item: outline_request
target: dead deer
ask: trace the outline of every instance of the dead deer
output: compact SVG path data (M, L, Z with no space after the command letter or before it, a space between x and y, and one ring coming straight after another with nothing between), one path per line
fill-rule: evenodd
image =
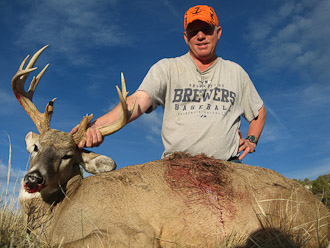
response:
M309 191L295 182L274 171L268 169L218 160L201 155L193 157L180 153L161 160L114 170L116 166L113 160L105 156L78 149L77 144L83 139L92 116L86 116L81 121L79 131L74 135L49 128L55 98L48 103L44 113L40 113L32 102L32 98L37 85L48 65L33 79L27 93L24 89L25 82L39 56L47 47L43 47L35 54L24 69L28 56L22 63L12 81L12 87L16 97L36 125L40 134L28 133L26 137L27 150L31 153L30 167L24 178L20 192L20 199L23 218L29 232L38 236L44 242L53 247L212 247L220 246L237 247L297 247L293 245L303 243L305 247L326 246L329 241L329 213L326 207ZM123 112L116 123L108 127L99 128L103 135L109 135L117 131L126 124L134 107L129 111L126 104L127 93L124 79L122 76L122 92L117 88ZM79 164L87 171L96 175L82 179Z
M12 79L12 87L15 95L18 100L35 124L41 135L30 132L26 135L27 149L31 155L31 161L28 174L24 178L24 187L29 192L35 192L52 193L59 190L59 186L63 187L70 177L76 172L72 169L74 165L81 164L86 171L93 174L110 171L115 169L116 165L112 159L105 156L96 154L85 150L78 150L77 145L84 137L89 123L94 115L86 115L80 123L79 129L74 135L64 132L56 130L50 128L50 122L53 112L53 105L56 98L50 101L47 105L44 113L40 113L35 106L32 101L33 96L38 83L49 65L49 64L44 67L37 77L33 77L27 93L24 89L25 82L30 72L38 69L33 67L39 56L47 47L47 45L35 53L25 68L23 68L29 56L26 57L20 66L18 71ZM122 112L118 120L109 126L99 128L103 136L109 135L121 129L128 121L131 111L128 110L126 103L127 92L124 78L122 74L122 92L117 88L122 108ZM50 162L52 166L44 166L49 164Z
M26 79L31 72L37 69L34 65L40 55L48 46L45 46L35 53L24 69L29 56L24 59L12 80L12 88L17 99L35 124L40 134L29 132L25 137L28 152L31 154L31 160L28 172L25 176L23 182L24 188L27 193L33 193L40 192L44 200L51 204L59 202L64 196L62 191L66 189L66 184L70 178L80 174L79 164L88 172L93 174L110 171L116 169L116 164L111 158L82 149L78 149L77 145L84 137L87 131L88 124L92 119L94 115L86 115L80 123L79 129L74 135L50 128L50 122L53 112L53 105L56 98L50 101L47 105L44 113L40 113L32 101L35 90L41 78L50 64L46 65L37 76L33 77L27 92L24 88ZM122 73L122 93L117 86L117 89L122 108L122 113L116 122L109 126L101 127L100 130L103 136L109 135L121 129L127 122L134 107L129 111L126 104L126 98L128 94L124 78Z

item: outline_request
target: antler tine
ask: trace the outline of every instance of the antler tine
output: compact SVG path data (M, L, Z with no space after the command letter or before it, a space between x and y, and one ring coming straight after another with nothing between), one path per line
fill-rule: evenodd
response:
M29 57L29 55L24 59L19 68L19 72L21 72L19 84L19 89L25 93L24 91L24 87L25 81L28 76L30 72L35 70L38 68L33 68L37 60L41 54L48 46L49 45L46 45L35 53L29 62L25 69L24 70L24 66ZM29 87L28 92L26 92L27 96L32 102L32 98L35 90L40 79L43 75L47 68L48 68L49 64L47 64L43 69L37 76L38 77L33 77Z
M42 133L50 128L50 120L52 116L53 110L53 104L56 98L50 101L47 105L44 113L40 113L32 101L33 95L38 84L41 78L49 65L48 63L37 76L38 77L33 77L27 92L25 91L24 86L29 73L37 69L33 67L40 55L48 46L48 44L34 54L25 68L24 67L29 57L28 55L21 64L17 72L14 76L12 80L12 88L15 95L17 99L27 113L35 124L39 132Z
M98 128L103 136L106 136L112 134L116 132L126 125L134 109L136 100L136 98L130 110L128 108L126 101L127 101L128 91L126 90L126 86L125 79L123 73L121 73L121 80L122 90L121 92L118 86L116 86L121 105L121 112L118 119L113 123L107 126L102 127Z
M73 134L73 138L75 143L78 144L84 139L88 129L88 125L93 118L93 114L89 115L84 116L79 125L79 127L76 133Z
M41 54L49 45L45 45L45 46L38 50L32 57L30 61L27 66L27 68L32 68L35 64L37 60Z
M117 120L109 125L107 126L100 127L98 128L103 136L107 136L116 132L126 125L134 109L136 100L136 98L130 110L128 110L127 103L126 104L128 94L123 73L121 73L121 85L122 90L121 91L117 85L116 87L121 105L121 112ZM80 123L78 131L73 135L74 140L78 145L80 141L84 139L86 134L88 130L87 129L89 123L93 117L93 115L88 116L87 114L82 120Z

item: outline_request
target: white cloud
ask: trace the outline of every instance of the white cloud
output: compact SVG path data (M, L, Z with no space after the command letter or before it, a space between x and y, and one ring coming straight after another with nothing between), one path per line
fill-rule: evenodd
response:
M117 13L109 11L105 13L105 9L110 6L115 6L117 0L109 1L93 1L81 0L61 1L50 0L48 1L42 1L34 4L32 8L27 8L18 19L21 23L21 30L16 30L20 35L17 43L21 45L28 44L30 48L32 42L39 45L47 43L55 46L57 52L62 52L73 64L89 64L89 59L87 54L83 53L84 48L98 47L100 46L105 47L124 46L130 44L129 36L115 22Z
M294 171L289 171L285 173L283 173L286 177L290 178L303 179L308 178L312 180L316 179L317 177L322 175L329 174L330 172L330 158L326 158L320 161L315 161L315 163L310 165L308 168L296 170Z
M7 133L9 145L8 158L8 165L5 165L1 159L0 162L0 194L2 199L1 200L5 199L10 201L14 199L18 196L20 182L25 172L21 170L18 170L14 169L11 162L12 158L12 149L10 137Z
M119 100L115 101L116 100L112 100L107 106L102 109L103 112L106 113L107 113L113 109L119 104Z
M146 137L146 141L147 139L150 143L157 144L159 143L157 138L155 136L151 135L147 135Z
M14 96L13 98L13 94L12 92L8 93L0 89L0 111L2 115L9 114L13 114L12 110L12 106L15 106L13 105L17 104L15 98Z
M166 6L172 15L179 19L183 18L182 17L182 13L179 11L178 10L169 0L163 0L164 7L165 6Z
M25 173L24 171L18 170L12 168L10 169L9 182L8 179L8 166L3 164L4 163L0 162L0 194L3 193L3 195L10 199L18 197L19 188L21 179L22 179Z
M330 22L330 2L327 0L319 0L305 1L289 0L284 3L280 2L279 8L268 12L263 16L254 18L249 25L249 34L246 38L250 43L252 48L255 49L258 60L257 66L259 73L268 73L272 71L290 70L299 72L303 77L310 74L320 79L330 78L330 71L326 68L330 68L330 49L328 42L330 39L330 30L328 26Z
M271 122L272 126L271 130L273 131L268 130L268 133L266 129L265 132L266 130L265 137L266 135L266 140L273 140L273 138L277 139L278 138L278 133L282 133L282 137L290 138L291 136L289 130L281 120L280 118L273 110L270 106L267 106L267 112L275 121ZM277 138L275 138L276 136Z
M140 128L142 127L146 136L146 139L151 143L156 144L160 144L160 140L161 134L162 125L163 111L159 108L156 110L149 114L144 114L136 121L133 124Z
M158 135L158 137L161 133L162 123L162 119L163 113L159 111L155 111L149 114L145 114L141 117L141 121L142 121L144 126L146 126L149 131L150 135Z
M312 107L320 107L320 106L328 108L328 107L330 103L330 97L329 99L330 93L330 85L316 84L312 84L303 90L302 99L304 101L306 105L310 105Z

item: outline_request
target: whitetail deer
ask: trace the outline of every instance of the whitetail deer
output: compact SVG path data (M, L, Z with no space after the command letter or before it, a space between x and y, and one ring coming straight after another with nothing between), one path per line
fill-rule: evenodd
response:
M27 93L24 89L24 83L29 73L35 70L34 64L46 46L35 54L24 69L27 58L22 63L12 81L14 93L39 130L40 135L29 132L26 138L27 148L31 155L30 168L23 181L20 197L23 218L28 230L50 246L81 247L231 247L299 247L294 245L303 244L307 247L317 245L321 247L326 246L329 239L329 211L309 190L269 169L221 161L201 155L192 157L179 153L165 159L144 164L126 167L107 173L115 168L115 164L110 158L78 149L77 145L84 136L91 116L84 117L80 125L79 131L74 135L49 128L54 99L47 105L45 113L41 114L32 103L32 97L36 87L47 66L33 79ZM108 135L118 130L126 124L132 110L128 110L126 104L127 91L122 77L122 92L118 91L123 112L115 124L100 129L103 135ZM79 163L86 171L97 174L83 179L80 172Z
M47 192L53 192L59 190L59 186L63 186L73 174L72 168L74 164L81 164L87 172L94 174L114 170L116 166L113 160L105 156L96 154L85 150L79 150L76 145L84 138L89 123L94 115L86 115L82 120L78 130L74 135L64 132L56 130L50 128L50 122L53 111L53 104L56 98L50 101L47 105L44 113L40 113L32 102L32 98L37 85L49 64L44 67L37 77L33 77L27 93L24 88L24 85L29 73L37 69L33 67L39 56L47 47L47 45L34 54L27 66L24 68L26 62L29 56L25 58L12 80L12 87L15 95L18 100L35 124L41 136L31 132L27 134L26 139L27 149L31 155L31 161L28 174L24 177L24 186L29 193L38 191ZM124 78L122 73L122 92L117 88L122 108L121 114L117 121L111 125L99 128L103 136L109 135L121 129L127 122L134 107L129 111L126 104L127 92ZM52 167L44 165L49 163L52 162Z

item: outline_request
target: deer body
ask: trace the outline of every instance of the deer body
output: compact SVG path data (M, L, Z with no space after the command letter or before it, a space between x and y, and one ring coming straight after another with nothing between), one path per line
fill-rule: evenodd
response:
M258 231L266 229L267 223L271 221L272 227L277 227L280 233L281 221L290 220L288 224L298 228L297 231L308 230L321 226L318 231L324 242L329 238L329 212L307 189L269 169L231 163L200 156L191 157L178 155L180 156L139 165L125 167L115 171L92 176L83 179L78 175L69 180L65 196L62 201L51 207L39 198L21 202L25 215L34 203L43 205L37 214L44 214L41 219L49 220L34 230L35 234L39 235L53 247L61 243L66 247L151 247L213 247L227 241L233 236L251 236ZM316 231L313 236L307 237L315 243Z
M258 247L280 247L269 243L275 240L284 247L292 247L293 240L307 244L312 247L319 246L324 248L329 240L330 220L328 209L307 189L271 170L221 161L201 155L192 157L186 154L178 153L169 158L140 165L130 166L114 171L116 165L111 158L84 150L77 149L77 145L84 137L92 116L87 116L82 119L78 131L74 135L49 128L55 98L46 105L45 113L40 113L31 101L36 87L47 66L33 79L27 92L23 89L25 82L37 59L46 46L35 54L25 68L26 58L13 78L12 85L15 96L37 126L40 135L31 132L26 135L27 150L32 155L28 172L23 179L20 194L20 200L23 219L28 231L37 236L45 243L53 247L212 247L224 245L230 248L230 241L235 240L246 247L252 247L255 243L266 244ZM122 112L117 121L109 126L98 128L104 137L117 131L127 123L134 107L128 110L126 99L128 93L122 75L122 92L117 88L122 108ZM94 175L83 179L79 165Z

